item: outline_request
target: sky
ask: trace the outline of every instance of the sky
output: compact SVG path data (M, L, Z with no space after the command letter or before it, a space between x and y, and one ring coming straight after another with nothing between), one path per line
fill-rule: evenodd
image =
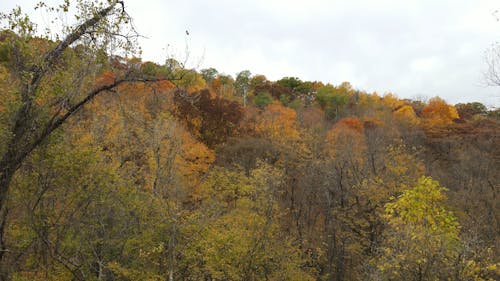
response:
M376 1L332 0L254 0L250 1L228 0L162 0L125 0L126 8L133 18L137 30L145 37L140 39L143 59L161 63L171 55L183 61L188 53L187 65L200 69L213 67L222 73L233 75L242 70L249 70L254 74L262 74L272 81L287 76L293 76L305 80L336 84L348 80L356 89L382 94L390 92L402 98L425 99L438 96L453 104L460 102L480 101L486 105L500 107L500 87L487 87L483 74L486 70L485 54L500 38L500 23L497 19L500 0L380 0ZM40 19L40 13L31 9L38 0L0 1L0 11L6 11L18 4L36 21Z

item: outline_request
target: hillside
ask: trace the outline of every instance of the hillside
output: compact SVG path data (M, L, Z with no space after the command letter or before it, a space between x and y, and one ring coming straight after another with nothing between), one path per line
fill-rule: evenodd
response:
M108 51L120 30L109 21L127 25L120 2L111 1L104 6L85 5L89 12L82 25L57 41L35 34L20 12L4 18L17 22L0 33L0 274L1 280L496 280L500 279L500 207L498 196L500 181L500 112L475 102L452 105L437 96L425 101L398 98L395 94L366 93L347 82L336 85L289 76L273 82L244 70L232 77L212 68L197 70L171 58L164 65L142 61L139 56L122 56ZM125 40L119 45L122 51L131 51L133 41Z

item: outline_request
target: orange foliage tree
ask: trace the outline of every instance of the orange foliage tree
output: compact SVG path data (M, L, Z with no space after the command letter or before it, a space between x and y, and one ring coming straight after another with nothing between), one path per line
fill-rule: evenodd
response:
M444 125L452 123L454 119L458 119L459 117L458 113L455 107L449 105L442 99L438 97L433 97L435 98L430 99L428 104L422 109L422 117L431 125Z
M282 144L297 142L300 138L300 134L298 130L296 121L297 115L293 109L282 106L277 103L274 103L267 106L263 112L257 117L255 129L257 133L264 137Z
M362 122L357 118L344 118L335 124L330 130L327 135L327 146L328 154L333 158L339 157L342 154L346 153L351 154L349 158L361 160L366 149L366 145L364 137L364 127Z

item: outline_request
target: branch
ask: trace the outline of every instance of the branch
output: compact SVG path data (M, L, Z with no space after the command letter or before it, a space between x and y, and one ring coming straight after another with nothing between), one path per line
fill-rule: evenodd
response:
M32 121L29 117L33 101L33 93L35 93L39 86L42 79L60 57L64 50L68 48L73 43L82 37L86 32L109 14L119 2L124 8L122 1L113 1L108 7L95 14L95 16L89 19L80 25L53 49L45 56L42 63L34 68L33 72L33 76L30 82L23 85L21 92L22 102L22 106L17 110L11 130L14 137L10 142L9 147L14 147L24 136L31 125L29 122ZM16 66L19 65L17 52L15 48ZM17 158L18 159L23 159L27 154ZM30 148L28 150L30 151L34 148Z
M96 96L103 92L111 91L120 85L126 83L148 83L169 80L165 78L123 78L114 82L110 84L99 87L95 89L90 92L79 102L74 105L63 115L58 118L54 115L51 119L47 124L45 128L39 136L20 154L16 160L19 163L47 138L51 133L62 125L68 118L76 113L81 109L88 103L93 100Z
M79 39L85 34L87 33L88 29L93 27L100 21L108 15L119 2L123 7L123 1L113 1L108 7L100 11L93 17L89 19L80 25L53 49L48 53L44 59L42 64L35 69L35 72L30 84L31 88L28 90L31 92L35 91L44 75L48 72L46 71L51 68L61 55L63 51L69 47L73 43Z

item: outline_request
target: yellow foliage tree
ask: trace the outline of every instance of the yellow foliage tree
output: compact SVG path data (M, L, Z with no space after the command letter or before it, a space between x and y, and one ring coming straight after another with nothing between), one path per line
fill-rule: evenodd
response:
M419 120L413 108L409 105L404 105L394 111L394 115L395 117L398 121L400 120L411 125L415 125L419 124Z
M445 188L440 186L438 182L428 177L421 177L413 188L406 190L392 202L385 204L385 217L389 227L385 233L385 240L380 250L380 255L375 258L377 273L372 277L376 280L448 280L452 278L454 272L451 270L459 257L459 235L460 227L454 214L445 208ZM446 267L450 270L442 270Z
M209 226L205 227L203 223L197 223L191 231L199 234L194 242L188 247L186 264L195 279L204 280L210 279L217 280L313 280L312 276L302 270L300 254L293 245L293 241L284 233L280 229L278 222L280 211L274 196L282 182L283 172L263 163L259 163L257 168L251 171L250 175L246 176L244 172L239 170L228 170L221 168L215 168L209 175L204 185L203 207L199 216L205 220L209 220Z

